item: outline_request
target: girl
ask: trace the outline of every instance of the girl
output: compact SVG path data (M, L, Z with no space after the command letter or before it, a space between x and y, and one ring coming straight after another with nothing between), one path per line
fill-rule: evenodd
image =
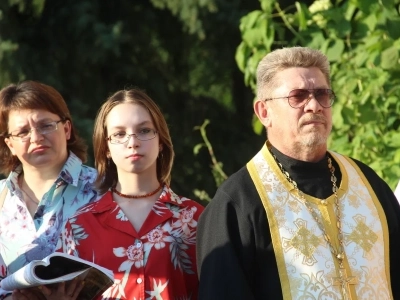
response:
M103 294L102 299L197 299L198 282L195 255L196 230L198 217L204 208L198 203L175 194L169 187L174 153L171 140L166 122L158 107L148 95L137 89L117 91L102 105L96 118L93 141L95 152L95 164L99 174L97 185L101 194L105 193L98 203L83 207L74 218L69 220L60 242L63 251L94 262L114 271L115 284Z

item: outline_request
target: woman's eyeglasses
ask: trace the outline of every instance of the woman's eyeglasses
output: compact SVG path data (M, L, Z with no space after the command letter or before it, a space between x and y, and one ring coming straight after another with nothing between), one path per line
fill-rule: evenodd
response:
M45 135L57 130L58 128L58 123L63 122L65 121L63 120L58 120L60 121L55 121L41 124L38 126L27 129L22 129L13 131L7 135L5 136L14 139L12 140L21 141L26 141L30 139L32 131L35 130L41 135Z

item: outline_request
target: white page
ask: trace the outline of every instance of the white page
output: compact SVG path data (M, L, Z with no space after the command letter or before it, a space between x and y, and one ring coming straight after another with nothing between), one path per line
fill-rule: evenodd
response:
M114 279L113 272L110 270L93 263L74 256L63 253L56 252L51 254L42 260L36 260L31 262L24 267L12 274L2 280L0 284L2 289L10 291L17 289L42 285L64 281L70 280L84 273L92 267L101 271L112 280ZM84 264L87 268L70 273L53 279L49 279L45 280L38 277L34 274L34 269L40 266L48 266L52 260L50 259L53 257L60 257L79 262ZM68 263L68 261L63 261L63 264ZM55 266L59 265L56 262Z

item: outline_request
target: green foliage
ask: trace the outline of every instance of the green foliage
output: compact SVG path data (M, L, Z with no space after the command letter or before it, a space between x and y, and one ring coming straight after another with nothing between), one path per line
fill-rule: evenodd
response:
M192 129L208 118L211 122L206 128L217 157L224 157L224 168L227 174L232 173L245 164L259 148L264 139L254 134L251 128L252 108L252 93L244 84L234 58L236 46L240 43L239 19L259 4L257 0L135 0L94 1L90 0L0 0L0 87L25 79L37 80L53 86L61 92L67 102L79 133L91 144L93 121L102 102L112 93L118 90L135 86L144 89L159 105L166 118L172 138L176 156L173 169L171 186L177 193L196 199L205 199L206 195L213 195L216 189L216 183L210 171L210 159L207 151L200 151L196 156L193 152L193 145L201 143L201 135ZM93 166L93 157L88 164ZM196 190L201 191L198 198Z
M210 12L216 12L217 8L215 2L212 0L187 0L183 1L177 0L151 0L152 4L157 8L162 9L168 8L172 13L173 15L178 17L183 23L185 28L192 34L198 34L203 40L205 37L205 33L203 29L202 19L198 16L201 12L199 8L204 8Z
M197 155L202 147L206 147L211 158L212 163L211 167L213 176L215 180L216 186L217 187L225 180L228 178L228 177L223 170L223 166L222 162L218 161L215 155L212 145L209 140L206 133L206 127L210 122L207 118L201 126L196 126L195 129L200 131L204 143L197 144L194 148L194 154Z
M242 42L237 49L236 60L240 70L244 73L245 83L255 89L255 71L258 61L268 52L278 47L300 45L319 49L327 55L331 62L332 85L338 97L333 107L333 120L334 128L330 138L330 148L360 160L369 165L394 188L400 177L400 135L399 131L400 87L400 31L399 0L389 0L372 2L368 0L339 0L335 2L327 0L317 0L308 6L299 2L282 9L276 0L261 0L261 10L252 11L241 19Z

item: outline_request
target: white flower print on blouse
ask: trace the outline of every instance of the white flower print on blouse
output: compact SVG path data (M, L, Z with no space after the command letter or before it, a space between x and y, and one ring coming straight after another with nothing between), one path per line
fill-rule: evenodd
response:
M174 222L173 225L174 228L178 228L181 227L186 236L189 236L191 232L191 228L194 229L197 227L197 222L193 218L197 210L197 208L193 206L189 209L185 208L185 209L174 212L174 217L178 219L178 221Z
M121 283L121 280L117 279L114 282L114 284L102 294L102 298L103 300L108 299L117 299L126 298L125 294L124 287ZM137 299L135 298L134 298L135 300Z
M150 251L153 245L155 249L159 250L165 247L165 243L172 242L175 240L170 236L171 227L169 223L165 223L163 227L159 226L158 226L149 232L146 236L148 242L145 243L145 252L146 252Z
M143 267L143 243L136 243L132 245L130 245L126 250L124 247L114 248L113 251L114 255L118 257L127 257L127 260L125 261L119 266L118 271L127 271L131 269L131 268L133 264L136 268L140 268Z

